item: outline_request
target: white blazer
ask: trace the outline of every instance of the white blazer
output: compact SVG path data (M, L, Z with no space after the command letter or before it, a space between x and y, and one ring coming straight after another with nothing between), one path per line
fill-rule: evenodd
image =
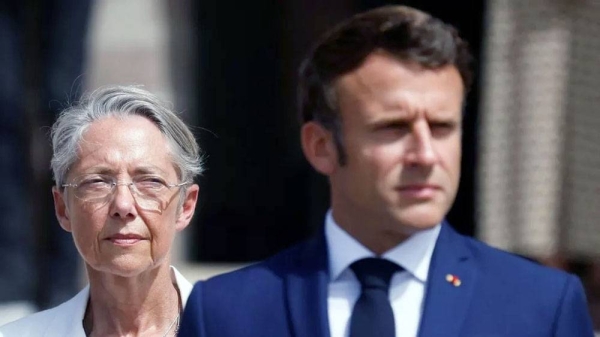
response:
M82 324L86 309L89 297L89 284L82 290L76 296L54 308L39 312L10 323L0 327L0 337L86 337ZM182 305L185 306L192 289L192 284L185 279L174 267L171 267L181 297Z

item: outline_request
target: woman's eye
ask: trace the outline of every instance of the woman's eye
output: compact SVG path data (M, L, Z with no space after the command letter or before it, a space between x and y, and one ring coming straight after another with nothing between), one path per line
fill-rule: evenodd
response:
M99 177L94 177L92 178L87 178L81 181L78 185L80 190L97 190L110 188L112 182L108 179Z
M162 178L156 177L145 177L138 180L142 182L153 183L164 183L164 180Z
M166 185L163 179L162 179L158 177L146 177L137 179L135 183L138 188L143 189L158 189L163 187Z
M80 184L85 185L104 184L108 184L108 180L104 178L96 177L92 178L87 178L83 180L82 181Z

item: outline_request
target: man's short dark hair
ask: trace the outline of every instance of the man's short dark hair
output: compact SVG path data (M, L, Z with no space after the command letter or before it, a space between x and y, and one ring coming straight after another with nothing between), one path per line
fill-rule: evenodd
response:
M300 67L298 93L299 108L302 122L315 121L321 124L333 134L341 166L347 162L346 154L343 146L338 106L333 84L336 79L360 67L364 60L374 51L381 50L403 62L415 63L427 69L436 69L449 65L455 66L459 72L464 86L465 93L469 91L472 81L471 63L472 57L466 42L460 38L455 28L424 12L405 6L384 6L358 14L341 23L325 34L313 48Z

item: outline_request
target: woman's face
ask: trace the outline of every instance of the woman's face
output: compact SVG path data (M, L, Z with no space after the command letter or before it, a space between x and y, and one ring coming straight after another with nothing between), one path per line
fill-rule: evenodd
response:
M72 233L76 246L89 268L99 271L126 277L134 276L165 263L170 263L170 249L176 232L185 228L192 218L198 195L198 185L187 185L187 190L182 202L179 187L165 188L160 194L160 202L151 203L157 207L143 206L149 204L127 184L133 181L163 182L170 184L180 184L165 137L153 123L141 116L129 116L124 118L107 117L91 124L79 144L78 160L69 170L67 184L76 184L84 181L90 190L83 190L83 184L53 190L56 213L62 228ZM104 198L85 198L101 181L118 181L117 186Z

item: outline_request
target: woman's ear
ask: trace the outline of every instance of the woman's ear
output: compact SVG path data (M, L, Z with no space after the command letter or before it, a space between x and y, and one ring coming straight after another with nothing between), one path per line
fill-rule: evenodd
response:
M67 202L65 193L61 192L58 187L54 186L52 189L52 191L54 202L55 213L58 221L61 227L67 232L71 232L71 227L68 208L67 206Z
M199 195L199 186L196 184L192 184L191 186L187 187L184 199L179 213L177 219L176 223L176 227L177 231L181 231L189 225L194 214Z

